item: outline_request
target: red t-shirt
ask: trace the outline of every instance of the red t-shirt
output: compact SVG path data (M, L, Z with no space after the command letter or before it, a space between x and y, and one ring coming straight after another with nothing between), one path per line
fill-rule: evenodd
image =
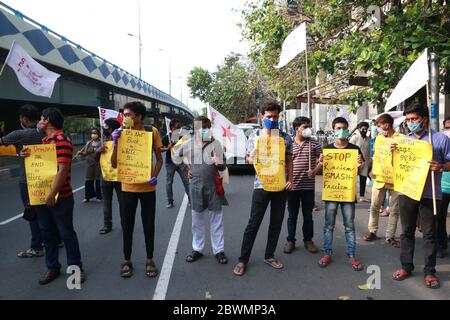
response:
M54 144L56 148L57 158L57 163L65 164L69 164L70 168L69 173L63 186L59 191L58 199L63 199L72 196L71 177L71 166L73 154L73 146L69 138L65 136L63 131L59 130L52 135L46 137L42 140L44 144Z

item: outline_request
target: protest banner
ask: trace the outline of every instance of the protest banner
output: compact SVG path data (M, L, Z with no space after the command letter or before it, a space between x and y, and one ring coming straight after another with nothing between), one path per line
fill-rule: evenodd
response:
M118 147L117 163L118 165L118 180L125 183L134 184L146 183L151 179L152 163L152 132L132 130L123 130L122 134L119 140Z
M23 146L30 150L30 156L25 159L25 167L30 205L34 206L37 205L43 205L46 203L46 199L51 191L53 183L57 174L58 169L56 151L55 145L51 144L47 144L43 145L39 145Z
M415 200L420 201L427 178L428 177L430 164L428 163L432 158L432 146L426 141L402 137L394 138L397 147L394 153L394 190Z
M276 136L258 136L256 140L256 151L254 161L255 170L265 191L276 192L284 190L286 186L286 170L285 147L285 143L282 137Z
M393 184L394 182L394 171L392 163L392 156L390 139L386 139L385 136L380 135L376 138L374 150L373 167L373 173L376 177L376 181L384 183Z
M354 149L324 149L323 152L324 157L323 160L323 201L344 202L355 202L356 198L356 190L358 170L358 150Z
M0 156L17 156L16 147L12 145L8 146L0 146Z
M118 177L117 168L113 168L111 162L111 157L114 149L112 141L108 141L104 143L104 145L106 149L105 153L102 153L100 157L100 164L103 176L104 181L116 182L118 181Z

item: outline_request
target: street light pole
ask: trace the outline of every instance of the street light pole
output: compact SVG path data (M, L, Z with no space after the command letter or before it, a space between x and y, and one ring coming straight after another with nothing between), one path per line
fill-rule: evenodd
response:
M139 20L138 18L139 24L139 63L139 78L142 79L142 44L141 25L141 4L140 0L138 2L138 10Z
M169 67L169 95L173 95L171 94L172 90L172 78L171 55L169 50L167 49L162 48L158 50L161 51L166 51L168 55Z

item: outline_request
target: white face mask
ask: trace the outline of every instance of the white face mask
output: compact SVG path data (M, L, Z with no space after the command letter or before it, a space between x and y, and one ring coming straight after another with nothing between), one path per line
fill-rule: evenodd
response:
M311 128L307 128L302 131L302 136L305 138L311 138L312 134L312 130Z
M446 136L450 138L450 130L444 130L443 132Z

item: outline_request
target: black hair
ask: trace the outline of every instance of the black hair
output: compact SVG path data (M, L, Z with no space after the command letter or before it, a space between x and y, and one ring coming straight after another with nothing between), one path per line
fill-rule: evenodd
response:
M42 116L44 120L48 120L51 125L58 130L63 128L64 122L64 117L60 109L53 107L45 109L42 113Z
M448 121L450 121L450 116L448 116L444 119L443 124L444 127L446 125L444 124Z
M138 101L133 101L135 102L131 102L124 105L123 110L128 109L137 114L140 114L142 117L142 121L145 117L146 113L147 110L144 104Z
M341 123L345 124L348 129L349 124L347 120L345 118L341 117L338 117L333 120L332 125L333 131L335 128L336 124Z
M418 103L412 103L405 108L404 113L405 117L407 114L416 113L420 115L420 116L425 118L429 118L429 115L428 108Z
M359 129L363 127L369 128L369 124L366 122L362 122L357 125L357 129Z
M100 136L101 134L101 130L97 127L92 127L90 131L93 132L91 131L96 131Z
M292 125L295 130L299 127L305 124L311 124L311 120L309 118L301 116L302 117L299 117L295 118Z
M105 120L105 124L109 126L108 127L112 129L113 131L120 128L120 123L117 119L113 118L110 118Z
M197 122L202 122L202 126L204 126L205 125L210 127L211 125L211 120L208 118L204 116L199 116L197 117L196 117L194 121Z
M180 120L179 120L175 118L171 120L169 126L169 127L171 130L178 124L180 124Z
M261 109L262 116L263 115L269 111L278 111L276 112L281 113L282 107L278 104L271 102L264 104Z
M28 118L29 121L35 122L40 120L41 113L40 109L35 106L30 104L25 104L27 105L23 105L19 110L19 113L21 117L25 117Z
M390 124L388 125L393 126L394 122L394 120L392 116L390 114L385 113L381 115L375 120L376 125L380 123L383 124Z

